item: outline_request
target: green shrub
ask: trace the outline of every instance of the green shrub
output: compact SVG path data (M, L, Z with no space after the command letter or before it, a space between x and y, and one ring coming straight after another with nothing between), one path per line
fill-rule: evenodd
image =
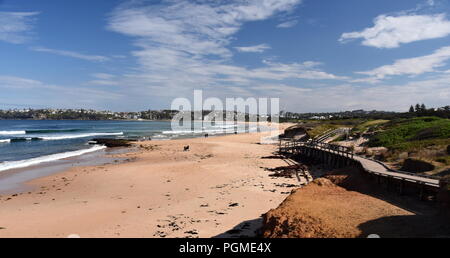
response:
M372 147L382 146L390 148L406 147L410 143L413 145L419 145L421 144L416 142L438 139L450 139L450 120L436 117L418 117L418 118L394 120L382 126L382 131L378 132L375 136L371 138L368 144Z

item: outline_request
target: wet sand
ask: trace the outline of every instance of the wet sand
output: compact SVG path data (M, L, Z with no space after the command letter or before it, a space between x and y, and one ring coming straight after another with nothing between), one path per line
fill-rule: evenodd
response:
M31 184L23 184L34 179L56 174L74 167L93 166L103 165L120 162L125 158L121 158L116 155L133 151L133 148L109 148L86 154L69 158L47 162L23 168L13 169L0 172L0 196L34 190L36 187Z

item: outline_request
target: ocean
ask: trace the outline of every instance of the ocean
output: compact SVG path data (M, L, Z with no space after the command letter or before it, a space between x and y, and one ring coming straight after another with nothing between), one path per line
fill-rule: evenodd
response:
M0 120L0 173L4 171L32 166L40 164L82 155L98 151L104 149L104 146L88 144L94 138L141 139L164 140L182 138L200 137L207 133L211 136L218 135L240 133L248 131L253 131L262 130L261 128L251 127L246 129L243 123L238 127L233 124L221 124L205 126L201 124L199 128L204 128L196 131L188 130L180 130L172 131L170 121L79 121L67 120L63 121L33 120Z

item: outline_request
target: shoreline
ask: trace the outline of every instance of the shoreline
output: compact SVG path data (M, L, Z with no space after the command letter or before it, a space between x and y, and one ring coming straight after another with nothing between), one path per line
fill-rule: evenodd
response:
M18 193L25 183L30 180L53 174L66 170L65 166L60 166L60 171L54 168L63 163L68 163L69 166L79 162L78 160L83 160L84 166L96 163L92 160L84 160L85 157L102 152L104 148L101 148L100 145L93 145L90 149L84 149L68 152L64 152L41 156L24 160L10 161L5 162L5 165L13 164L17 163L17 165L12 165L11 168L0 170L0 195L10 193L15 190L11 187L3 187L9 182L2 182L4 178L13 177L12 182L16 185L19 185L16 188ZM178 135L176 134L168 138L157 138L150 140L155 142L164 141L169 141L200 138L204 138L204 134L194 134L187 136L183 134ZM269 131L270 133L274 128L275 123L245 122L249 125L258 125L258 132L260 127L265 128L261 132ZM222 134L218 133L213 133L208 136L211 137L219 137L233 135L235 133L226 133ZM30 179L19 182L15 179L23 177ZM35 175L33 179L28 175L20 175L29 172ZM115 152L116 148L108 148L107 152ZM145 139L140 141L136 141L134 145L147 141ZM124 151L132 151L133 147L129 147ZM51 173L44 171L47 168L53 171ZM253 132L249 132L239 133L240 134L247 134ZM45 172L41 173L35 173L40 170ZM104 155L103 159L108 159L108 157ZM74 163L67 162L74 159ZM98 150L94 150L97 146Z
M73 167L68 170L26 182L30 186L37 190L10 195L0 195L0 237L66 237L71 234L77 234L83 237L205 237L224 236L233 237L237 230L224 234L243 222L240 235L252 236L254 228L260 225L260 215L270 209L277 207L292 190L292 185L298 185L297 179L289 178L272 178L265 169L286 165L282 160L261 159L271 155L277 146L259 144L259 138L272 132L261 132L205 138L196 138L156 141L138 142L138 151L116 155L129 161L124 163L82 167ZM184 145L190 145L191 151L183 152ZM290 124L281 124L283 128Z
M37 164L21 168L10 169L0 172L0 195L17 194L35 189L26 184L30 181L64 172L74 167L85 167L103 165L115 163L122 161L116 156L119 154L131 152L136 148L134 147L127 148L105 148L84 154Z

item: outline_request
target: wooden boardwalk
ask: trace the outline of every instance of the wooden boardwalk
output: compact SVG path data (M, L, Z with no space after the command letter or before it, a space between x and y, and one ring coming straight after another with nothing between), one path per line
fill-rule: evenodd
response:
M421 184L439 188L440 181L431 177L420 176L414 175L410 173L398 171L394 171L389 169L384 165L378 162L358 156L353 156L354 160L360 162L363 167L367 172L380 175L381 176L392 178L405 181L410 182Z
M283 144L280 140L280 152L295 155L299 153L303 153L305 149L316 150L328 153L345 159L349 159L360 164L361 166L367 173L372 174L390 179L398 180L404 182L408 182L424 186L436 188L440 187L440 180L429 176L423 176L401 171L397 171L390 169L384 164L381 162L355 155L351 149L343 146L335 145L322 142L313 141L305 142L298 142L288 141Z

